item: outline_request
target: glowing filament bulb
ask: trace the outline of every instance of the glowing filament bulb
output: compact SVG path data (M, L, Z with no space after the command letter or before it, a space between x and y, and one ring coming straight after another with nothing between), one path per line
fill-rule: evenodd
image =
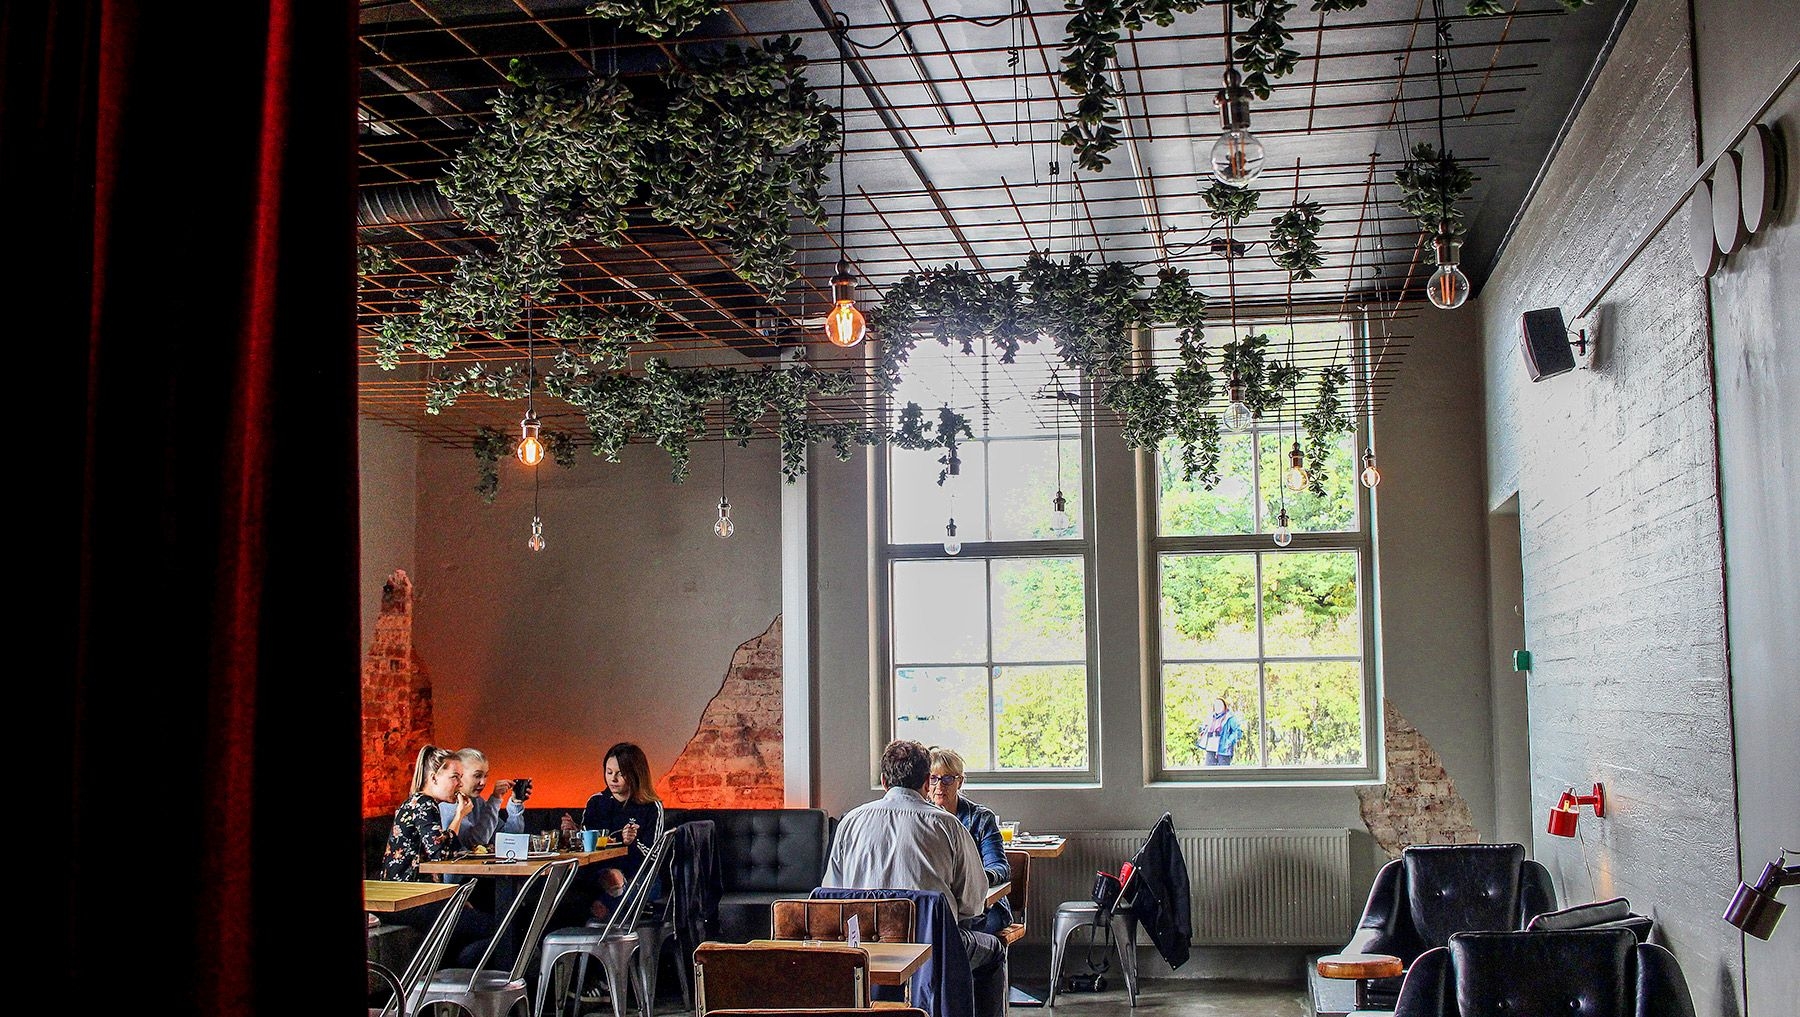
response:
M540 552L546 549L547 544L543 536L541 519L534 514L531 526L531 535L527 543L528 549L534 552Z
M1377 466L1377 459L1372 447L1368 447L1362 455L1361 460L1363 468L1360 475L1361 482L1366 488L1373 489L1380 483L1382 476Z
M517 450L517 456L524 465L535 467L543 460L545 451L544 444L540 437L541 423L538 417L528 413L521 423L522 434Z
M1289 451L1289 465L1283 475L1283 482L1287 489L1294 492L1300 492L1306 489L1310 478L1308 472L1303 465L1303 453L1296 439Z
M731 507L727 498L721 497L718 504L718 517L713 526L713 530L717 537L723 539L731 537L735 531L735 526L730 516Z
M855 281L850 272L850 266L848 260L840 260L832 284L834 307L826 316L824 328L829 341L840 348L850 348L859 344L864 338L866 326L865 318L855 305Z

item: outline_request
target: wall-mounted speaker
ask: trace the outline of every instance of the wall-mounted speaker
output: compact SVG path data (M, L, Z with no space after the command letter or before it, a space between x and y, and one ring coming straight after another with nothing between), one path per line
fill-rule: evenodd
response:
M1536 382L1573 370L1576 364L1568 334L1560 308L1553 307L1524 312L1521 325L1521 349L1531 381Z

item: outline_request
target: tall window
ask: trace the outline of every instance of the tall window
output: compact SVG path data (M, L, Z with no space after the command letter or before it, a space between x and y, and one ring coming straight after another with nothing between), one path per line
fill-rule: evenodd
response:
M1340 435L1321 477L1325 494L1287 490L1281 480L1295 436L1291 408L1285 418L1260 419L1253 430L1223 435L1219 481L1211 490L1184 478L1178 449L1166 444L1155 456L1149 484L1156 506L1147 563L1154 588L1155 739L1160 748L1158 772L1163 779L1367 780L1375 772L1370 546L1365 495L1359 483L1355 434ZM1298 323L1295 336L1302 350L1331 349L1344 324ZM1284 506L1294 538L1283 548L1271 539ZM1272 356L1285 357L1286 324L1272 329ZM1312 372L1297 393L1302 407L1310 404Z
M906 378L888 407L891 415L911 400L933 420L939 406L950 405L969 418L975 436L959 445L960 474L939 485L942 451L887 450L881 474L885 629L880 648L886 686L884 703L890 735L953 748L962 754L974 780L1003 783L1090 779L1096 771L1091 733L1094 717L1090 563L1083 436L1076 404L1055 397L1059 391L1078 395L1078 384L1052 374L1049 361L1028 346L1010 366L925 343L910 355ZM1058 530L1053 512L1059 476L1069 525ZM960 548L954 555L946 547L946 528L953 517Z

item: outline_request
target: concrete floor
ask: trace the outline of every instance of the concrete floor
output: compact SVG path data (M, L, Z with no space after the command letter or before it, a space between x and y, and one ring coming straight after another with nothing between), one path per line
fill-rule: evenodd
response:
M1277 983L1185 978L1141 979L1137 1007L1130 1007L1121 985L1099 993L1060 993L1054 1009L1012 1008L1012 1017L1040 1014L1050 1017L1306 1017L1309 1011L1304 986Z

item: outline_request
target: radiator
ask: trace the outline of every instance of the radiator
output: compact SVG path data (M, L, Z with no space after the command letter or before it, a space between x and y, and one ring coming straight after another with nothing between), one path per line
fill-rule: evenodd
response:
M1194 945L1342 945L1355 925L1365 887L1351 887L1350 834L1347 829L1178 831L1177 837L1189 872ZM1097 870L1115 872L1141 848L1145 831L1089 831L1070 834L1064 853L1057 859L1033 859L1030 872L1028 938L1046 942L1056 907L1062 901L1088 899Z

